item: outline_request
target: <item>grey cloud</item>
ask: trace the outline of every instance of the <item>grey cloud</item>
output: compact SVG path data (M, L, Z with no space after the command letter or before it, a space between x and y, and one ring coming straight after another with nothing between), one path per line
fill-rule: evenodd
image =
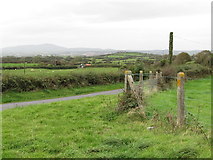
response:
M186 16L188 15L205 14L211 11L206 9L204 5L198 1L192 1L186 0L185 3L171 0L157 1L136 1L132 0L130 1L97 1L85 3L81 3L75 6L71 6L71 8L68 4L65 6L60 6L64 9L60 12L64 15L68 15L72 14L86 16L88 21L98 22L113 21L139 20L156 18L169 17Z
M51 0L42 1L40 0L36 6L26 6L30 11L23 12L19 15L18 8L13 14L9 14L9 21L4 21L4 24L0 26L0 30L2 30L5 45L23 43L39 43L44 42L77 46L82 46L120 48L130 47L131 48L154 48L167 47L167 41L169 31L180 32L185 37L191 37L188 35L196 35L191 39L198 39L207 42L211 39L206 35L209 35L210 17L210 4L211 0L128 0L55 0L54 2ZM182 41L176 44L182 47L189 48L197 47L192 45L190 46ZM18 18L12 16L16 13ZM38 9L40 5L44 6ZM29 16L22 16L25 14Z

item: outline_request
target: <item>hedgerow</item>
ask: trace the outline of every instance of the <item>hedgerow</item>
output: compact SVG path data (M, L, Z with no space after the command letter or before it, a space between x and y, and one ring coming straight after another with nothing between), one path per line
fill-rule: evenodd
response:
M20 91L18 92L26 91L30 91L42 89L56 89L66 87L79 87L95 85L111 84L123 81L124 77L123 73L119 72L101 73L88 72L86 73L74 73L66 75L60 75L45 77L35 77L12 75L4 75L2 78L2 92L13 90L14 91Z

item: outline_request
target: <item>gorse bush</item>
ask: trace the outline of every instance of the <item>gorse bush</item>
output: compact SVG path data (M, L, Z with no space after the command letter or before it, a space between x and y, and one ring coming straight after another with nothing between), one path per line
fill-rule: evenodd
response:
M124 77L123 73L119 72L100 73L88 72L86 73L74 73L66 75L60 75L45 77L32 77L28 76L8 75L4 75L2 79L2 90L3 92L11 90L20 92L23 91L29 91L43 89L54 89L66 87L80 87L94 85L111 84L123 81Z

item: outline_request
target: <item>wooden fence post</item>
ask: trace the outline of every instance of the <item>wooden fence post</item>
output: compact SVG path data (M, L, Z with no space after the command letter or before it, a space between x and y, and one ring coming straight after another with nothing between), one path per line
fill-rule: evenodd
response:
M154 87L154 79L152 71L149 71L149 80L150 90L152 91Z
M184 97L184 84L185 74L183 72L179 72L177 75L177 103L178 107L177 120L177 125L180 126L184 124L185 122L185 112Z
M157 71L156 73L156 79L158 80L160 77L160 75Z
M160 76L162 79L162 72L160 72Z
M139 78L139 96L142 97L143 87L143 71L140 71Z
M131 92L135 97L137 99L138 105L140 108L143 108L142 101L142 97L140 97L135 85L134 84L134 83L133 79L130 73L128 76L127 74L128 79L128 81L130 88Z
M149 71L149 80L152 80L153 78L153 76L152 71Z
M131 75L132 74L131 71L125 71L125 80L124 84L125 82L124 87L124 92L129 92L131 90L128 82L128 75Z
M160 78L160 73L158 72L156 72L156 86L157 90L159 90Z

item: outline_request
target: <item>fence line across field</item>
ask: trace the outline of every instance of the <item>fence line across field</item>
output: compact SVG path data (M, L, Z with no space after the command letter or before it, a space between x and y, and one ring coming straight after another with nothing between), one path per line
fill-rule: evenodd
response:
M130 93L134 95L138 103L139 106L139 108L140 106L145 113L144 108L142 101L143 97L144 99L144 94L145 85L149 87L150 92L153 92L159 90L159 84L162 83L163 79L167 78L169 79L173 79L177 81L177 94L176 99L177 103L177 125L180 126L184 125L185 123L186 114L185 103L185 99L189 100L187 99L189 98L185 98L184 86L185 80L189 80L191 78L186 78L185 74L183 72L179 72L177 75L177 77L171 76L164 76L163 77L162 72L157 72L153 73L151 70L149 73L143 73L143 71L139 71L141 72L137 74L132 74L132 72L131 71L127 71L125 72L124 91L126 93ZM135 76L139 76L138 81L138 83L135 83L134 80ZM144 77L148 78L148 80L144 80ZM168 96L174 98L176 97L173 96Z
M168 76L162 75L163 78L167 78L176 79L178 78L174 76ZM151 73L143 73L143 77L150 77L148 76L154 73L149 74ZM140 76L140 74L138 73L135 73L130 75L134 76ZM192 78L186 77L184 78L187 80L194 80Z

